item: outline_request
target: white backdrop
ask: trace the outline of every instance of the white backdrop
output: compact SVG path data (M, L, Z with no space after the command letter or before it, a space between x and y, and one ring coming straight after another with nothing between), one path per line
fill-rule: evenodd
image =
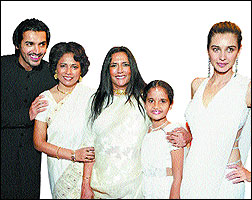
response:
M170 121L179 121L184 119L184 112L187 105L190 100L190 85L192 80L196 77L203 77L207 76L207 63L208 59L206 46L207 42L207 35L212 25L221 21L230 21L235 23L241 28L243 36L243 45L241 54L239 60L238 72L243 75L251 77L251 1L173 1L98 1L1 1L1 55L14 54L14 47L12 41L12 35L14 30L20 22L27 18L36 18L41 20L49 26L51 33L51 39L45 59L48 61L49 52L52 46L57 43L62 41L66 42L73 41L80 43L85 49L91 63L88 74L84 77L83 82L90 87L97 88L99 83L101 67L106 54L111 47L116 46L125 46L129 48L135 57L142 76L147 83L156 79L161 79L168 82L173 88L175 93L173 109L169 113L168 117ZM50 190L49 186L45 154L43 154L42 161L42 175L41 198L51 198ZM251 198L251 183L246 183L246 198ZM251 172L251 149L246 166Z

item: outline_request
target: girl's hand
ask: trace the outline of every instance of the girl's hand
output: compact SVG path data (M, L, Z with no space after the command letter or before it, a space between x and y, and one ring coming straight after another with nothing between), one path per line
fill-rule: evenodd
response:
M95 160L95 152L94 147L84 147L86 148L81 148L75 151L76 157L76 161L81 162L86 162L86 163L90 162L94 162Z
M235 184L246 181L251 182L251 172L250 172L245 168L242 166L240 166L236 164L232 165L228 165L228 168L232 169L236 169L232 171L226 175L226 178L229 180L233 180L234 185Z

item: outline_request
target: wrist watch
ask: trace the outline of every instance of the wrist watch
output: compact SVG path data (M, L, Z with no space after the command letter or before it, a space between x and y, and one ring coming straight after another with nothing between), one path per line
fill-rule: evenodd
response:
M76 161L76 155L74 150L71 156L71 161L74 162Z

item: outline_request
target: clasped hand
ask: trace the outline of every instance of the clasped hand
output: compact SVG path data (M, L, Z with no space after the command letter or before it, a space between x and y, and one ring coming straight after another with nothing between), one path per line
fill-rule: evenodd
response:
M94 147L86 147L78 149L75 152L76 157L76 161L80 162L84 162L87 163L94 162L95 160L95 152Z

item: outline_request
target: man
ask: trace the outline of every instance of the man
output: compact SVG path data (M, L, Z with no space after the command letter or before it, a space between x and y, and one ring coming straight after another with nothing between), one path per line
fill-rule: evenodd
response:
M50 38L49 28L43 22L33 18L22 21L15 30L13 36L13 43L15 47L15 55L1 56L1 199L12 198L25 199L23 198L39 199L40 195L40 181L41 159L41 153L35 150L33 143L33 129L34 117L39 111L35 112L39 107L38 103L31 105L35 98L43 91L53 87L56 83L49 71L48 63L42 59L46 53Z

